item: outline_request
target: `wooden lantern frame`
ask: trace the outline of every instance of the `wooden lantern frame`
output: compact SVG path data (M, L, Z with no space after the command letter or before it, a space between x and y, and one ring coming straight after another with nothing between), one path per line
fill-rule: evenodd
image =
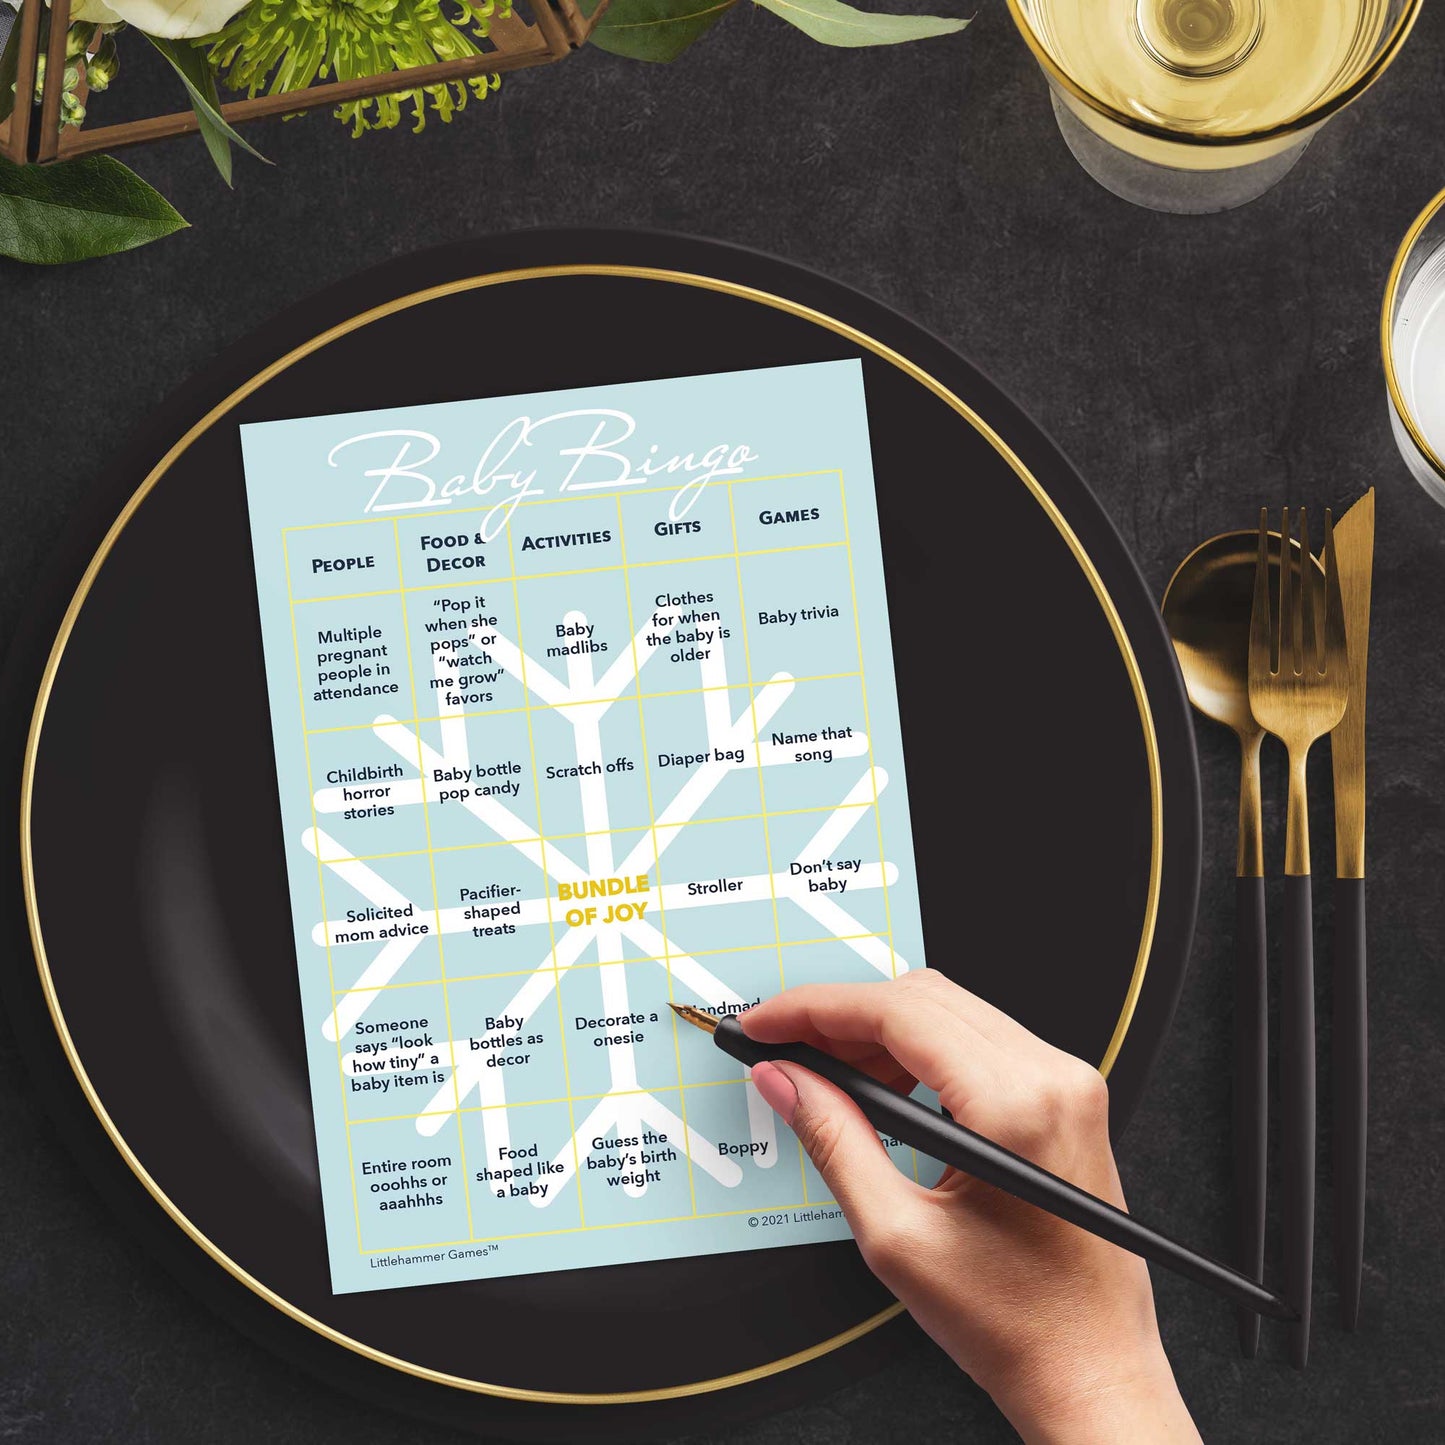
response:
M266 116L296 113L376 96L403 93L415 88L527 68L564 59L585 43L607 8L608 0L599 0L590 17L583 14L576 0L516 0L509 14L492 16L484 44L491 47L479 55L391 72L355 80L318 82L299 90L242 99L222 104L221 113L233 126ZM198 130L194 110L178 110L128 122L78 127L60 126L62 85L46 84L36 126L32 126L43 0L23 0L15 23L19 32L15 101L10 115L0 123L0 156L19 164L29 161L45 164ZM63 75L72 0L53 0L45 64L48 77ZM530 22L514 8L523 3L532 18ZM83 78L79 95L86 96Z

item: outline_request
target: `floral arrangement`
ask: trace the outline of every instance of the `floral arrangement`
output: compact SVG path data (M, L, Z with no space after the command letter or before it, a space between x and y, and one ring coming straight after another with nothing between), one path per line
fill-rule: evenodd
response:
M82 127L86 118L85 95L103 92L118 80L121 42L149 42L167 59L195 112L200 135L224 181L232 183L233 149L265 159L224 120L219 87L248 96L301 91L319 79L345 81L401 72L398 92L344 102L334 112L356 135L408 121L420 132L429 114L444 123L501 83L496 73L406 88L405 70L479 56L493 19L511 14L511 0L74 0L66 37L64 73L58 78L45 73L50 7L41 16L41 51L33 95L17 95L19 27L14 18L21 0L0 0L0 122L18 105L40 105L48 85L61 85L60 126ZM33 263L56 263L115 253L170 234L188 224L168 202L112 156L94 155L46 166L18 165L0 158L0 254ZM592 43L615 54L655 63L673 60L743 0L612 0L592 33ZM930 16L901 16L859 10L841 0L751 0L824 44L849 47L896 43L959 31L967 20ZM581 0L590 16L600 0Z

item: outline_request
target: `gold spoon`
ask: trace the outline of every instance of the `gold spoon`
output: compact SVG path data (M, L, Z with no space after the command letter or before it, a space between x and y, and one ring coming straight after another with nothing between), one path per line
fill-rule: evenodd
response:
M1265 733L1254 720L1248 701L1249 636L1259 532L1239 530L1211 538L1185 557L1165 590L1163 616L1173 641L1191 703L1201 713L1236 732L1241 751L1237 885L1233 1114L1237 1266L1257 1280L1262 1278L1265 1216L1267 1128L1267 1027L1266 940L1260 781L1260 746ZM1238 1315L1240 1345L1245 1358L1253 1358L1258 1348L1260 1316L1242 1308ZM1279 535L1270 533L1270 573L1278 581Z

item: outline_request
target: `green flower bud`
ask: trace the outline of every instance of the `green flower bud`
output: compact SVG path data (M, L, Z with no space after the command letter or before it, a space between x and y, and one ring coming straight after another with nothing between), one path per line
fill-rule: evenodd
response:
M63 76L63 89L67 92L72 92L78 87L80 79L80 72L78 67L74 65L66 65Z
M81 126L86 116L86 108L73 94L67 93L62 96L61 105L61 126L69 125L77 128Z
M102 39L96 54L91 57L86 66L86 76L89 87L93 92L104 92L114 80L119 71L118 54L116 44L111 36L106 35Z
M47 59L46 54L42 53L36 57L34 103L37 105L41 104L43 99L44 81Z
M94 38L97 26L82 22L70 26L67 33L66 46L66 61L77 60L85 54Z

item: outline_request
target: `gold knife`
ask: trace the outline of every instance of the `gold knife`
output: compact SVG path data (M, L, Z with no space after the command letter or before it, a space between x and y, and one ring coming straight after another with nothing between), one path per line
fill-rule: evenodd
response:
M1349 695L1346 711L1331 736L1336 844L1335 931L1333 970L1333 1098L1334 1250L1344 1326L1352 1331L1357 1323L1362 1272L1366 1166L1368 1040L1366 982L1365 869L1364 864L1366 679L1375 518L1373 487L1335 524L1334 537L1347 632Z

